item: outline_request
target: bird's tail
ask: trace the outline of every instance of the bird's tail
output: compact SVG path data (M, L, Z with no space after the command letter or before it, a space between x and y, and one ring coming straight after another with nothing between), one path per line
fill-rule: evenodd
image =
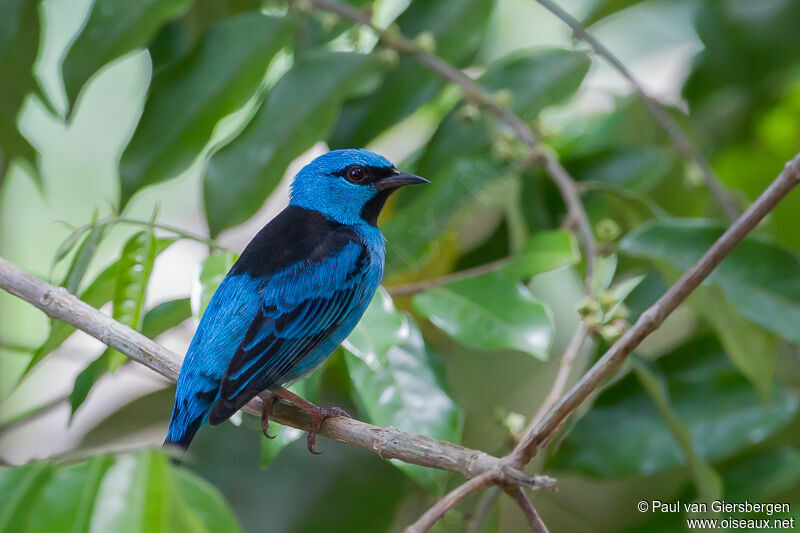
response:
M164 442L164 447L175 447L180 448L183 452L187 450L197 432L204 422L208 412L207 409L196 409L200 406L193 406L187 405L184 401L181 407L177 401L172 413L169 429L167 436Z

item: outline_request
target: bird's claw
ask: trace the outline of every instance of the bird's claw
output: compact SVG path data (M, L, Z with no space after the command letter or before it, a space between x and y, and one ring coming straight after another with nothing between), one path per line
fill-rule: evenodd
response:
M319 430L323 421L328 418L335 417L340 417L353 418L345 411L338 407L329 407L323 408L314 406L317 407L311 411L311 424L307 438L307 446L310 453L314 455L319 455L324 452L314 450L314 446L316 443L316 434Z
M270 395L268 400L262 399L261 429L264 436L269 439L273 439L278 435L273 435L269 433L269 415L271 414L272 408L274 404L275 398L274 396Z

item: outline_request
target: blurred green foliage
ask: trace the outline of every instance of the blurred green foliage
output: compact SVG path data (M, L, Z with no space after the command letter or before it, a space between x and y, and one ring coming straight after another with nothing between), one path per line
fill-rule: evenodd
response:
M82 133L82 111L102 89L119 96L108 123L132 115L133 130L108 133L115 173L109 201L68 217L81 228L32 236L48 261L25 265L111 315L152 338L177 332L198 318L238 254L219 243L229 234L264 222L258 212L276 199L290 164L321 142L332 148L363 146L398 154L397 166L426 176L432 185L392 197L380 224L387 238L387 278L360 325L323 368L293 386L296 393L324 404L342 404L359 419L502 454L545 396L568 340L581 320L593 338L574 362L573 380L718 238L727 223L691 161L685 161L635 95L609 97L591 83L604 61L575 46L515 46L513 27L535 2L491 0L377 0L373 6L379 26L401 33L466 72L489 91L498 104L536 126L577 183L601 248L589 294L581 280L586 268L560 197L542 169L524 164L525 149L509 129L411 56L384 49L372 32L301 2L243 0L93 1L69 35L48 35L51 1L9 0L0 3L0 197L5 236L42 226L19 215L41 203L71 208L47 175L54 172L48 148L25 126L37 112L59 128ZM798 417L800 290L800 196L793 194L731 254L694 295L570 421L535 466L563 480L559 495L536 495L535 503L553 531L671 531L685 528L683 516L639 514L634 505L642 499L787 501L800 510L800 421ZM0 470L0 531L366 531L398 531L455 482L459 476L393 462L325 440L323 457L308 457L299 431L273 424L274 441L265 440L251 419L200 432L188 466L174 467L157 452L110 455L96 450L167 425L172 389L147 393L95 421L70 448L84 460L60 456ZM651 18L682 25L698 46L680 88L682 106L666 108L707 157L724 184L745 201L756 197L800 148L800 9L796 0L680 0L586 0L576 13L596 36L636 34ZM0 362L24 360L2 375L1 400L15 397L53 361L75 328L52 320L48 334L19 347L12 318L1 325ZM204 245L203 258L179 275L192 279L192 291L153 302L153 281L179 239ZM68 399L74 416L92 404L91 392L125 360L108 350L93 354L72 384ZM210 238L159 223L157 204L185 200L170 187L194 172L191 224L205 220ZM504 533L522 528L518 512L500 499L479 531ZM479 504L471 498L449 515L438 531L464 531ZM40 408L30 400L21 414L0 412L0 438ZM104 74L132 62L145 79L104 84ZM409 294L409 285L456 272L462 274ZM37 76L37 63L58 64L57 82ZM45 36L65 41L59 60L47 55ZM67 188L85 186L72 168ZM567 31L540 9L545 26ZM119 234L122 224L137 225L136 233ZM129 88L138 82L148 88L139 96ZM598 93L605 105L586 105Z

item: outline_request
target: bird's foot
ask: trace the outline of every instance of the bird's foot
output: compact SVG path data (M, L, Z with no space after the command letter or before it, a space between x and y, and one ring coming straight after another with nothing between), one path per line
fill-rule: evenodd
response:
M307 446L310 453L316 455L323 453L315 450L314 446L316 442L316 434L319 430L323 421L328 418L333 417L340 417L353 418L345 411L338 407L321 407L314 405L314 409L309 409L308 411L311 416L311 426L308 432L307 439Z
M314 446L316 442L316 435L325 419L333 417L343 417L352 418L349 414L342 409L337 407L320 407L306 400L282 387L272 390L273 395L281 398L291 403L309 414L311 418L311 425L308 432L307 441L307 446L310 453L317 455L322 453L315 450Z
M273 435L269 433L269 417L276 399L275 395L267 394L267 400L262 396L261 428L263 433L266 438L270 439L274 439L277 435Z

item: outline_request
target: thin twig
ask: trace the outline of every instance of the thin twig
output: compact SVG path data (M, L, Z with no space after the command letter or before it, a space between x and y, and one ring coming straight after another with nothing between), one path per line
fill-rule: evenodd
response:
M700 170L706 185L725 214L731 221L735 220L740 214L739 202L726 188L710 166L702 153L692 142L688 136L664 109L660 102L649 94L633 75L631 71L604 45L587 31L580 22L551 0L535 0L541 5L570 27L575 37L587 43L598 55L602 57L628 81L643 104L665 132L682 155L695 163Z
M454 282L480 276L494 271L509 262L510 258L504 258L471 268L449 274L443 276L402 285L398 285L387 287L388 293L392 296L406 296L433 289Z
M484 473L469 480L462 484L439 500L416 521L405 529L405 533L423 533L427 531L450 510L472 494L489 487L497 484L494 472L490 471Z
M507 486L504 490L519 506L526 518L533 533L548 533L550 532L522 487L516 486Z
M585 253L587 277L591 279L597 246L590 221L576 189L575 182L553 152L542 147L537 136L528 124L512 112L497 103L489 92L464 73L439 57L422 49L411 40L392 29L384 30L373 24L369 13L356 9L349 5L332 0L308 0L311 5L318 10L330 12L370 28L374 31L385 45L398 52L411 56L416 62L462 88L465 99L480 107L508 126L515 134L530 150L529 160L541 163L558 189L568 211L568 216L574 217L578 224L578 235Z
M791 191L800 183L800 153L793 160L787 163L783 171L747 210L725 232L687 272L654 304L639 316L636 322L565 395L530 428L513 451L501 459L498 467L481 478L480 482L472 480L454 489L424 514L408 531L423 533L451 508L468 495L485 486L515 484L497 475L491 475L510 466L514 472L521 472L543 445L551 440L570 414L608 377L647 336L658 328L664 321L709 275L744 237Z
M556 376L548 393L540 407L532 418L522 435L526 435L541 421L544 416L558 401L565 391L568 383L568 379L573 367L575 361L584 343L588 336L589 331L585 322L581 321L560 360Z
M79 235L94 228L110 225L119 224L125 224L151 228L152 229L160 229L172 233L178 237L202 243L215 250L226 251L227 249L212 239L203 236L172 225L158 223L153 221L147 221L114 215L99 220L95 222L85 224L72 230L74 233Z
M491 487L484 492L477 505L474 513L467 525L466 533L479 533L484 522L494 506L500 494L500 489L496 487Z

